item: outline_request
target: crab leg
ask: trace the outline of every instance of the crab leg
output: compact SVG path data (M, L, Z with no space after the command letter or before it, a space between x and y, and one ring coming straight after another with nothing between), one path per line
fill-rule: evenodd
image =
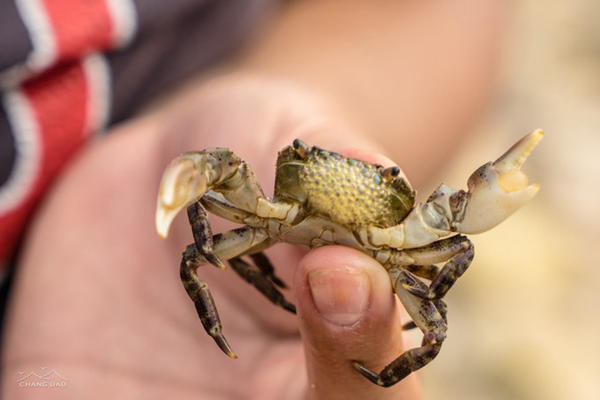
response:
M273 303L292 313L296 312L295 306L287 301L275 285L286 287L274 274L273 267L261 250L270 244L266 232L261 229L247 226L211 236L209 241L202 237L204 243L211 242L211 254L218 259L228 260L233 269L238 275L251 284ZM199 316L206 331L215 340L222 351L232 358L236 357L223 335L216 307L206 283L198 278L196 270L199 266L207 263L206 252L200 251L197 243L188 245L183 255L181 266L181 278L188 294L194 303ZM254 268L239 257L248 253L259 269ZM196 239L196 230L194 234Z
M210 192L202 197L201 202L207 210L219 216L238 223L251 222L256 222L256 225L264 225L265 220L261 220L249 213L243 210L237 208L220 198L214 192ZM284 282L275 275L273 266L263 252L260 251L256 253L249 254L257 268L269 279L277 286L283 288L287 288Z
M427 265L412 264L404 266L405 269L419 277L433 281L440 271L439 267L435 265L431 264Z
M211 229L207 219L206 211L200 202L196 202L188 207L187 212L189 221L191 226L195 244L201 256L205 258L210 263L223 270L226 268L222 261L215 255L213 248L213 237Z
M411 321L408 322L404 324L403 323L402 330L409 330L417 328L417 326L415 322L411 320Z
M215 304L207 284L199 278L196 271L198 267L209 262L198 249L197 244L188 245L182 256L180 271L180 277L188 295L194 303L196 310L205 330L215 341L221 350L231 358L237 358L222 333L222 327ZM267 238L267 234L260 230L248 227L244 227L210 237L215 244L214 250L220 258L227 259L239 256L250 249L261 245Z
M274 304L279 306L292 313L296 314L296 309L294 305L288 302L280 291L275 286L271 280L264 274L240 258L236 257L229 260L230 264L236 273L247 282L251 284L269 300Z
M460 276L462 276L472 261L474 256L474 248L470 240L463 236L456 236L460 241L462 248L444 265L439 273L433 280L429 288L420 286L413 286L403 285L404 289L419 297L430 299L430 300L443 298L448 291L454 284Z
M441 299L434 299L432 301L438 311L446 324L448 323L447 318L447 304ZM403 331L404 330L409 330L417 328L417 326L415 322L414 321L410 321L406 323L402 326Z
M448 291L454 284L460 276L462 276L471 263L474 257L474 248L471 242L467 240L465 250L456 255L449 261L445 264L440 272L432 282L426 295L427 298L432 299L442 299Z
M442 317L444 321L447 325L448 322L447 317L447 304L441 299L434 299L432 301L436 307L436 308Z
M249 255L258 269L260 270L263 275L271 281L277 286L283 289L287 289L287 286L280 278L275 275L273 266L263 251Z
M289 311L295 312L295 307L283 299L277 299L281 294L273 285L286 288L285 283L280 280L274 273L274 268L266 256L261 250L271 244L271 241L267 240L266 234L261 230L246 226L223 233L215 235L211 238L211 242L214 242L214 250L218 255L224 259L228 259L235 272L248 282L252 284L268 298L276 304L279 304ZM253 270L251 266L238 257L247 253L259 270ZM188 249L194 246L190 245ZM204 259L204 262L209 261Z
M267 233L262 229L245 226L225 232L213 235L212 238L214 254L220 259L225 260L251 253L259 252L270 244ZM186 252L195 252L198 267L209 262L198 251L195 243L187 245Z
M466 236L456 235L419 248L400 250L390 249L385 259L378 259L390 270L398 266L419 276L433 281L429 288L421 286L415 287L406 286L403 288L417 296L433 300L442 298L469 266L474 256L474 248L471 242ZM438 267L432 264L446 262L437 274Z
M231 358L237 358L237 356L232 350L222 333L222 327L215 304L207 284L197 276L196 269L198 266L197 254L195 246L189 246L183 254L180 270L180 277L187 293L195 305L196 310L204 328L209 335L213 338L221 350Z
M467 238L461 235L457 235L434 242L418 248L400 250L390 249L375 251L369 253L387 268L388 270L400 265L411 272L419 272L415 275L424 274L424 270L428 270L428 273L433 273L435 264L448 261L454 256L465 249ZM420 271L419 266L424 269ZM429 277L421 276L427 279Z
M417 287L424 284L413 277L407 272L398 268L390 270L396 293L417 327L421 329L424 335L421 347L408 350L401 355L377 373L367 368L357 361L351 362L355 369L372 382L383 387L389 387L403 379L411 373L423 367L436 357L446 336L447 325L442 316L432 301L416 297L403 289L404 284Z

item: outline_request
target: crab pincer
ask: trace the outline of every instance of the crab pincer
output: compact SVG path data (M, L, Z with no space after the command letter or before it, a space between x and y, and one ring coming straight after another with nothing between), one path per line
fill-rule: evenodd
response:
M517 142L505 153L494 162L485 164L474 172L468 180L469 199L463 220L457 224L457 230L464 233L479 233L491 229L506 218L523 205L533 198L539 190L539 184L530 185L527 175L520 170L532 151L543 137L544 133L540 130L535 130Z

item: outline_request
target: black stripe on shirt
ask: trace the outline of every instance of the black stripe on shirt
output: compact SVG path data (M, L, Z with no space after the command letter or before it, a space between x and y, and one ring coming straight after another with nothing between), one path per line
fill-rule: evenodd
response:
M33 48L32 42L29 37L29 33L26 28L15 5L15 0L5 0L0 2L0 73L11 67L24 62Z
M15 143L7 117L5 109L0 106L0 186L4 185L9 178L15 161Z

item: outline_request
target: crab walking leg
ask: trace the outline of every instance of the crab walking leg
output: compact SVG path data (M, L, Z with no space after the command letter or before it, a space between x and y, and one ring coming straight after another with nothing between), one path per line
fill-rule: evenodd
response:
M296 309L294 305L287 301L283 295L267 277L261 271L254 269L254 267L240 258L236 257L229 260L229 262L235 272L247 282L251 284L269 300L274 304L280 306L284 309L294 314L296 313Z
M188 207L187 212L189 221L191 226L194 239L197 249L201 255L211 264L221 269L225 269L226 268L222 261L215 255L213 248L213 237L204 207L198 201Z
M441 299L434 299L432 301L435 306L442 317L446 324L448 323L447 316L447 304Z
M404 324L403 323L402 329L405 330L409 330L417 328L417 326L415 322L414 321L410 321Z
M389 249L374 251L368 253L378 260L388 270L398 267L414 272L418 270L416 266L422 266L427 269L431 268L432 272L434 266L431 264L436 264L448 261L455 255L464 250L466 241L469 240L465 237L460 235L456 235L451 237L437 241L428 245L417 248L400 250L394 249Z
M443 267L439 274L432 282L429 288L429 292L426 298L438 300L444 297L445 295L454 284L464 273L470 265L474 257L474 248L471 242L467 239L465 250L456 255L447 263Z
M213 192L209 192L200 200L206 209L219 216L234 222L243 223L249 223L252 225L265 226L266 219L261 219L243 210L239 209L228 203L225 199L221 199ZM269 260L264 253L261 251L253 254L249 254L257 268L276 285L282 288L287 288L284 282L274 274L274 268Z
M258 269L260 270L263 275L271 281L277 286L283 289L287 289L287 286L280 278L275 275L274 268L273 266L263 251L249 255Z
M464 273L471 263L474 257L474 248L470 240L463 236L457 236L461 241L462 249L456 254L444 265L439 273L433 280L428 289L426 286L424 290L422 286L414 287L403 285L404 289L419 297L430 299L430 300L443 298L448 291L454 284Z
M194 303L196 310L205 330L215 341L221 350L231 358L237 358L222 333L222 328L214 301L207 284L199 278L196 271L198 267L208 262L195 243L188 245L182 256L180 275L182 282L190 298ZM213 236L214 251L220 258L227 259L236 257L263 244L268 237L264 231L246 226Z
M432 301L416 297L406 291L402 287L407 284L413 286L425 285L405 271L398 268L389 271L393 281L396 293L416 325L421 329L424 334L421 347L408 350L401 355L377 373L367 368L357 361L351 362L355 369L372 382L380 386L387 387L391 386L405 378L411 373L423 367L435 358L439 352L446 335L447 325L443 318Z
M383 263L388 271L393 271L399 268L406 270L407 274L411 276L411 273L423 278L433 281L440 275L440 268L433 264L450 260L458 254L464 251L465 247L472 247L466 237L457 235L452 237L435 242L429 245L414 249L400 250L390 249L388 255L378 261ZM446 323L447 305L442 299L432 299L433 303ZM428 293L428 289L426 285L414 278L410 281L418 282L414 287L414 291L420 294ZM404 324L402 330L409 330L418 327L413 320ZM469 246L464 245L467 241Z
M232 258L259 251L273 243L268 240L268 234L262 229L245 226L221 233L212 236L213 248L214 253L219 259L228 260ZM196 244L193 243L187 246L186 251L194 255L198 265L202 265L208 263L207 259L203 257L197 249Z
M436 300L432 300L432 301L445 322L448 323L447 318L447 304L441 299L434 299ZM417 328L417 326L415 322L414 321L410 321L406 323L402 326L403 331L404 330L409 330Z
M246 223L256 227L265 226L267 220L263 219L238 208L229 203L220 195L214 192L209 192L201 198L202 205L209 211L221 217L234 222L242 223ZM280 278L275 275L273 266L265 254L261 251L255 253L249 254L257 268L269 279L277 286L284 289L288 287Z
M270 300L275 304L280 305L285 309L295 314L295 306L287 301L274 285L275 282L280 285L284 285L274 274L274 269L264 254L259 251L264 247L267 237L265 233L261 230L246 226L229 231L222 234L218 234L210 237L211 253L216 257L215 252L219 258L229 259L230 264L236 273L249 283L253 285ZM257 265L258 270L253 269L251 265L239 258L239 256L259 249L257 253L249 254ZM200 264L209 261L203 251L198 250L198 254L195 259L201 260ZM193 252L194 243L187 248L186 252ZM194 245L198 248L197 244Z
M432 264L428 265L411 264L409 265L403 266L406 270L420 277L428 280L433 281L438 274L439 274L440 270L437 266Z
M221 350L231 358L237 358L237 356L232 350L226 339L222 333L222 327L215 304L207 284L197 276L196 270L199 265L196 255L195 249L189 246L183 254L180 270L180 276L186 291L193 302L199 317L205 330L215 341Z

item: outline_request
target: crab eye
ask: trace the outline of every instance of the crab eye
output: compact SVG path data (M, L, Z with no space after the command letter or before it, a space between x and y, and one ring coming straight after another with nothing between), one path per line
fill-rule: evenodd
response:
M399 175L400 171L399 167L395 166L384 169L382 171L381 169L380 173L384 180L384 181L388 182Z
M299 139L298 140L297 138L293 141L292 146L296 153L303 159L305 158L307 154L310 150L309 146L307 145Z

